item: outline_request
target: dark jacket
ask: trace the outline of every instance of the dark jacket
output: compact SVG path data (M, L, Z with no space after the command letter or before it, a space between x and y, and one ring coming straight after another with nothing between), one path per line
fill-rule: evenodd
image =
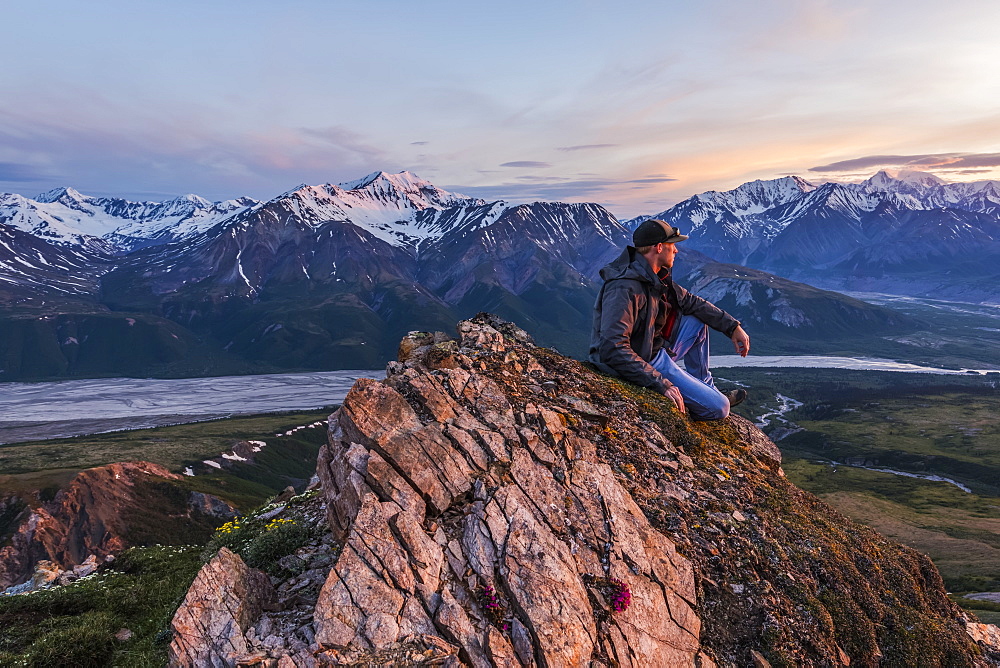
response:
M589 360L602 371L642 386L664 392L671 384L649 364L662 347L666 346L668 354L671 345L675 342L678 328L676 324L664 339L662 332L671 308L684 315L692 315L714 329L730 336L740 324L736 319L706 300L691 293L673 282L666 271L662 277L654 274L648 261L629 245L620 256L602 269L600 274L604 282L595 305L593 332Z

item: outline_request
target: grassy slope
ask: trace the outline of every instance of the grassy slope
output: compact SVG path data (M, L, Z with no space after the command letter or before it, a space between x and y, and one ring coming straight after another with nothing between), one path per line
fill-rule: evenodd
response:
M814 493L845 514L931 556L951 591L1000 591L1000 431L994 418L1000 405L1000 392L981 378L822 370L726 369L722 376L751 385L748 414L760 414L762 404L773 405L776 391L806 403L786 417L807 430L778 442L785 454L785 471L792 482ZM949 483L928 481L846 466L830 466L830 460L843 462L847 457L863 457L898 470L938 474L966 484L974 491L970 494ZM957 599L987 622L1000 622L1000 606L973 604Z
M124 666L150 668L164 665L170 636L164 632L202 563L200 547L156 547L130 549L119 557L111 568L67 586L26 595L0 599L0 626L5 632L0 635L0 666ZM116 639L114 634L126 627L134 636L127 642Z
M997 392L989 388L970 389L964 392L917 393L895 396L883 391L865 397L833 399L829 402L804 406L788 417L808 431L788 436L787 449L825 455L830 459L841 461L848 457L864 457L884 466L910 471L934 473L962 480L979 492L994 495L1000 491L1000 428L994 414L999 405Z
M206 473L176 483L186 489L216 494L243 508L251 507L289 484L299 483L313 474L317 450L326 437L323 428L305 429L288 436L275 436L292 428L325 419L331 411L325 410L246 416L214 421L34 442L0 445L0 491L22 493L43 490L43 498L49 497L81 470L114 462L136 460L152 461L179 473L184 467L231 450L234 444L242 440L262 440L268 444L258 455L256 464L235 463L231 469L219 471L207 468Z
M703 644L726 662L743 665L755 648L774 666L818 665L834 653L834 641L859 665L969 665L966 637L938 586L939 575L928 560L833 512L748 453L747 446L729 423L693 422L679 417L661 396L612 379L593 379L589 373L567 364L563 378L581 378L594 405L611 417L599 435L582 432L597 443L599 456L621 474L619 478L656 528L673 538L682 554L692 560L698 581ZM665 496L658 491L665 472L659 461L642 446L638 432L643 419L655 422L671 442L691 455L698 494ZM572 394L575 386L565 380L560 389ZM551 361L540 355L544 366Z
M178 526L167 501L178 500L183 512L189 490L213 493L237 504L245 513L293 481L301 481L313 474L317 452L327 433L324 428L303 429L289 436L275 436L295 427L326 419L329 410L248 416L200 423L64 439L0 446L0 492L43 490L42 498L50 498L81 469L129 459L154 461L176 471L208 457L216 457L241 440L262 440L268 444L257 455L257 464L238 464L225 472L207 468L206 473L176 481L153 480L138 492L150 495L150 502L135 510L139 521L130 521L129 542L139 545L120 556L110 568L71 585L28 595L0 599L0 665L53 666L162 666L166 658L169 622L203 562L200 556L204 548L174 543L203 543L212 527ZM114 634L125 627L135 634L129 641L116 640Z
M132 460L152 461L179 472L189 461L217 455L230 449L239 440L262 440L273 439L275 434L297 426L326 418L333 409L245 416L202 422L58 439L0 445L0 475L70 468L79 470L114 462Z

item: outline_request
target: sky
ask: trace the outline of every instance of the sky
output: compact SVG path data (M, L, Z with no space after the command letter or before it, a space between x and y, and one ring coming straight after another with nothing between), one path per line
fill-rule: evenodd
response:
M881 169L921 169L950 181L1000 178L1000 4L992 0L802 0L609 2L590 0L481 3L444 0L342 2L338 0L170 0L3 0L4 36L0 46L0 191L29 195L69 185L86 194L160 200L191 192L216 200L246 195L267 200L300 184L341 183L378 171L410 171L445 189L488 199L598 202L620 218L658 212L700 191L730 189L746 181L795 174L814 182L863 179Z

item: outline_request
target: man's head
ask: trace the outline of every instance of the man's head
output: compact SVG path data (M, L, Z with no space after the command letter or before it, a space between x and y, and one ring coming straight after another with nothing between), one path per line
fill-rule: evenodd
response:
M639 225L633 233L633 243L638 253L644 255L656 271L661 267L672 267L677 251L675 243L688 239L688 236L681 234L677 228L669 225L664 221L656 219L648 219Z

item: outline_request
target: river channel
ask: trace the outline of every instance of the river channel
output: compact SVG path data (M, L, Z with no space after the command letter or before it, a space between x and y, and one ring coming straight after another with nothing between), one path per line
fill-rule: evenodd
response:
M237 415L313 409L339 404L358 377L383 378L382 370L343 370L339 371L178 379L148 379L126 378L88 379L33 383L0 382L0 444L46 439L209 420ZM986 374L992 369L948 370L896 362L891 360L825 356L727 356L712 357L713 368L726 368L743 366L833 368L942 374ZM780 420L784 410L779 409L773 417Z
M178 379L145 379L127 378L89 379L34 383L0 383L0 444L211 420L235 415L316 409L340 403L358 377L383 378L384 370L345 370L340 371Z

